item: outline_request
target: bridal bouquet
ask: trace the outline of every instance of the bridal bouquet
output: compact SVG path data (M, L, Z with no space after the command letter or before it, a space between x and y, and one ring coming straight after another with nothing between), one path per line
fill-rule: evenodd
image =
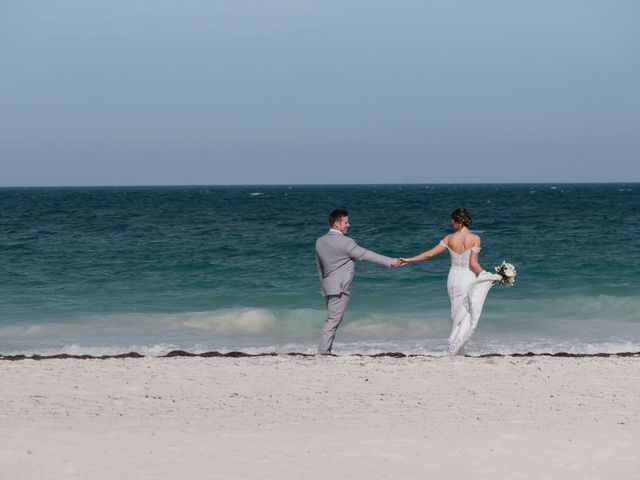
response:
M512 287L515 282L515 278L517 274L515 267L511 264L503 261L499 266L495 267L495 271L502 277L500 284L508 287Z

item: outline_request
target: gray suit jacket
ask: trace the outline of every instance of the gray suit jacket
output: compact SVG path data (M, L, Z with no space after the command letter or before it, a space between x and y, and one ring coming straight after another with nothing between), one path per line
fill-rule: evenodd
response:
M362 261L367 261L389 267L392 261L390 257L383 256L358 246L354 240L337 232L332 231L319 238L316 243L316 255L318 270L324 295L338 295L342 293L350 294L355 268L355 260Z

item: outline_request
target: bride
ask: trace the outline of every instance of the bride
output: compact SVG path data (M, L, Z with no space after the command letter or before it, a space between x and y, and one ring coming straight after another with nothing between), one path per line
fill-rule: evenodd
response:
M464 346L469 340L473 334L477 325L487 293L493 284L501 280L501 276L484 271L478 260L479 253L481 249L481 238L469 230L472 223L471 214L464 208L458 208L451 213L450 225L455 232L443 238L436 247L410 258L399 258L405 264L427 260L449 249L451 260L451 266L448 276L447 287L451 305L452 331L449 340L449 354L464 354Z

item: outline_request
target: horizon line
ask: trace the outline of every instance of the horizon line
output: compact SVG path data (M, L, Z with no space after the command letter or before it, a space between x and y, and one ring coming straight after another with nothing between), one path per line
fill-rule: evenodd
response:
M238 183L218 184L138 184L72 185L8 185L4 186L0 185L0 189L25 189L46 188L50 189L79 188L184 188L237 187L329 187L352 186L440 186L473 185L479 186L486 185L625 185L640 184L640 181L559 181L557 182L428 182L399 182L343 183L250 183L242 184Z

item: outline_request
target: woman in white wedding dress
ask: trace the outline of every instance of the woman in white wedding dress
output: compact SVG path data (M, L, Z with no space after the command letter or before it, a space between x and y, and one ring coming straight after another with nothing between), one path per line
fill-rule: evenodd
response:
M492 285L501 280L501 276L484 271L478 260L479 253L481 249L481 238L469 230L472 223L471 214L464 208L459 208L451 213L450 225L455 232L443 238L438 245L431 249L413 257L400 259L404 264L427 260L449 249L451 260L451 266L448 276L447 287L451 305L452 330L449 340L449 353L453 355L458 354L464 354L464 346L470 339L474 332L478 322L486 296Z

